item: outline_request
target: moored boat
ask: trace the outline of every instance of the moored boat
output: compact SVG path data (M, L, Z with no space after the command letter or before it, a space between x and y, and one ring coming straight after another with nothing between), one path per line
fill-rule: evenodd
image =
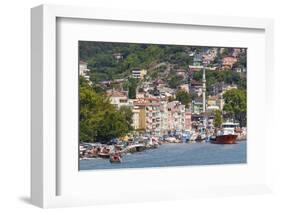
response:
M112 154L110 156L110 161L109 159L110 163L121 163L122 159L121 155L117 153Z
M211 143L218 144L236 144L236 141L238 136L235 130L238 126L238 124L236 123L231 122L227 122L222 124L222 129L217 133L216 138L213 142L212 140Z
M227 135L221 135L217 136L215 140L213 141L211 141L211 143L218 144L234 144L236 143L237 135L231 134Z

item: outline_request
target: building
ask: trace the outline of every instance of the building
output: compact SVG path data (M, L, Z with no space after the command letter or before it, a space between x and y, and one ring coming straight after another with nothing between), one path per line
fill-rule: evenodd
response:
M160 134L162 135L166 135L168 132L168 110L167 103L169 102L165 101L161 101L160 110Z
M113 90L109 92L108 91L106 95L109 97L110 103L116 107L118 109L122 106L129 106L127 93L125 92L115 91Z
M132 110L133 113L132 122L133 120L132 125L135 130L139 130L140 128L140 108L136 106L136 108L135 106Z
M223 68L227 68L232 69L233 65L237 62L237 58L229 56L225 57L222 59L222 64Z
M135 69L133 70L132 71L132 77L134 78L143 80L146 74L147 74L147 70L143 69Z
M189 85L187 84L183 84L179 86L180 89L188 93L189 93Z
M202 53L198 53L194 55L193 60L193 65L196 66L201 66L203 61L203 54Z
M185 105L181 104L181 102L177 101L167 102L168 116L168 129L172 131L183 131L185 128L185 115L186 117L185 110Z
M203 93L203 83L198 81L192 80L190 86L190 91L197 94L197 96L201 96Z
M188 111L186 111L185 114L185 120L184 129L187 130L191 130L192 126L192 119L191 121L192 117L192 113Z
M241 49L239 48L234 48L232 54L233 57L237 58L241 53Z
M178 76L185 77L186 73L186 70L182 68L180 68L176 70L176 75Z
M161 120L160 115L160 100L155 98L146 98L146 106L145 110L146 114L145 113L146 119L146 132L150 133L151 135L160 136L160 124Z
M85 79L89 81L90 79L90 75L89 77L90 71L90 69L88 69L88 64L86 62L82 61L80 61L79 64L79 75L84 77Z
M197 115L202 113L203 111L203 101L200 99L196 99L194 100L193 100L191 105L192 113L193 114L197 114Z
M122 53L114 53L113 56L117 61L119 61L123 59L123 57Z

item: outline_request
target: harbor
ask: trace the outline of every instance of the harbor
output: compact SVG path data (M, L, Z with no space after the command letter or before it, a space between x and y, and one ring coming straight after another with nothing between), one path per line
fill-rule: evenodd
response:
M243 140L236 143L238 144L226 145L221 145L209 143L194 143L196 144L182 143L178 144L174 143L169 143L160 145L157 149L148 149L144 151L124 155L122 159L122 163L116 164L111 163L107 160L100 158L93 158L85 160L80 160L80 171L85 170L113 169L130 168L139 168L179 166L184 166L228 164L239 164L247 162L247 156L246 152L247 142Z

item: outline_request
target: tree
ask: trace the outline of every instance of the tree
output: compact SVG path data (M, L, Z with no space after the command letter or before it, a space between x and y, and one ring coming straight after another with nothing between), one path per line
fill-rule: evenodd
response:
M130 99L135 99L136 97L136 91L138 84L138 80L134 78L129 78L127 85L128 87L128 95Z
M176 88L178 87L182 79L182 77L178 76L173 76L168 82L168 83L170 87L175 89Z
M126 124L127 131L129 131L133 130L132 126L133 120L133 113L130 107L126 106L121 106L119 110L119 112L123 117Z
M215 113L214 121L214 125L217 129L218 128L221 126L222 122L222 114L220 110L216 110Z
M190 97L189 93L185 92L187 91L179 90L176 94L176 100L180 101L181 103L185 105L186 108L188 108L191 101L191 97Z
M246 90L236 89L232 89L227 91L226 91L223 96L225 104L224 106L224 110L227 114L226 113L227 117L237 120L240 124L240 126L245 126L246 124L247 104Z
M79 115L80 137L80 141L99 142L109 141L113 138L123 136L131 131L132 117L132 113L130 109L121 107L119 110L112 105L107 97L102 94L96 93L94 89L90 86L82 79L80 81L80 110Z

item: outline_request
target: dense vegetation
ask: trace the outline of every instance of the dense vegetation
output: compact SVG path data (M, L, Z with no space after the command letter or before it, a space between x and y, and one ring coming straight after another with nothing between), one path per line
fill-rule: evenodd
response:
M237 89L233 89L226 91L223 96L225 103L224 107L224 111L226 114L225 116L236 120L239 121L241 127L242 126L246 126L247 114L247 97L246 92L245 90Z
M114 43L106 42L95 42L79 41L79 55L80 59L88 62L88 65L91 70L91 81L110 80L118 78L128 77L131 70L137 68L150 70L152 74L157 75L157 72L162 71L165 66L159 67L153 67L162 62L176 64L179 66L187 67L192 62L192 58L188 55L188 51L193 48L185 46L167 45L145 44ZM115 53L122 53L123 60L117 60L114 56Z
M189 55L190 51L201 52L206 48L200 47L193 47L177 45L140 44L124 43L96 42L79 41L79 55L80 59L87 62L88 66L91 71L90 76L91 81L95 83L104 80L111 80L121 78L130 78L131 70L136 68L148 70L148 75L145 77L150 80L163 79L166 81L171 88L176 88L181 83L188 83L189 79L176 75L174 71L178 68L183 68L187 71L189 65L193 63L193 56ZM222 71L224 72L207 70L206 74L207 82L207 92L211 93L215 84L219 82L223 82L227 84L237 84L240 89L246 89L246 75L230 71ZM217 66L223 57L229 55L229 48L225 48L222 54L218 53L218 55L210 65L211 66ZM246 67L246 53L241 53L238 62L232 67ZM199 81L202 79L202 70L189 77ZM120 53L122 57L121 59L116 59L115 54ZM130 82L131 87L134 87L135 82ZM132 93L135 88L131 88ZM131 97L135 97L133 93Z
M207 93L209 94L213 92L213 88L217 83L232 84L236 84L240 90L241 89L246 90L246 76L241 76L239 73L231 71L214 71L206 70L206 85ZM203 73L203 71L198 71L193 74L193 79L199 81L201 81Z
M180 101L181 103L185 105L186 108L188 108L191 101L191 97L190 94L182 90L181 90L177 92L176 95L176 100Z
M81 76L80 81L80 114L79 118L80 130L80 141L95 142L101 142L108 141L116 137L123 136L132 130L132 112L130 108L126 107L121 107L119 110L114 107L105 96L101 93L97 93L92 87L88 85L86 81Z

